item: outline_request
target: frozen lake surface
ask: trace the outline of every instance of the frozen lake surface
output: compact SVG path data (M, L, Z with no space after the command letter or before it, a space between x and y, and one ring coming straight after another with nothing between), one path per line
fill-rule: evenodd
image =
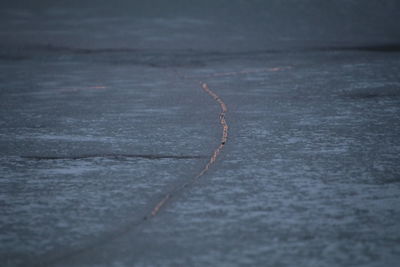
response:
M68 8L25 9L14 7L2 9L0 73L0 260L3 266L350 266L395 266L400 260L400 48L395 44L377 43L369 36L357 36L346 42L333 41L329 33L315 32L317 40L300 38L308 35L307 29L289 30L289 25L281 25L286 32L280 33L277 20L268 29L266 21L245 20L241 27L228 17L224 24L216 18L218 14L204 15L180 14L166 18L150 12L131 17L126 14L118 16L99 7L93 10L73 6ZM221 142L220 105L202 89L200 82L206 83L227 105L228 140L217 160L202 177L173 195L154 218L147 217L164 196L199 174ZM356 27L344 29L343 36L353 36ZM260 34L265 27L269 33L267 37ZM240 14L240 8L225 11ZM288 15L275 4L275 9ZM211 11L214 6L201 8Z

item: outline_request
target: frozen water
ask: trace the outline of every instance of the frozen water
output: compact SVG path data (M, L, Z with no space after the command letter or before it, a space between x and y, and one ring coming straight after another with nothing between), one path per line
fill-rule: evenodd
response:
M400 160L400 66L396 17L399 11L397 1L366 1L362 5L356 1L337 1L333 4L322 4L309 0L302 3L294 1L236 1L206 1L195 8L192 3L181 2L134 5L127 2L109 9L104 2L95 6L70 0L68 6L42 1L23 8L16 3L2 3L0 33L0 260L3 266L205 266L394 266L400 259ZM219 105L201 89L199 81L205 82L227 105L228 141L213 167L194 184L176 194L152 220L142 220L168 192L197 175L220 142Z

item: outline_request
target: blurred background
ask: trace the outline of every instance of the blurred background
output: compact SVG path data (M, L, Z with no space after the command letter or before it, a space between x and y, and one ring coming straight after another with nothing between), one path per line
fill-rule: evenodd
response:
M397 0L372 0L368 1L344 0L325 2L313 0L276 0L262 1L258 0L206 1L117 1L111 4L107 1L8 1L1 1L1 35L2 43L35 44L47 44L80 47L111 47L187 49L226 49L230 50L247 49L262 49L284 45L296 46L313 45L354 45L396 42L400 39L398 27L400 7Z

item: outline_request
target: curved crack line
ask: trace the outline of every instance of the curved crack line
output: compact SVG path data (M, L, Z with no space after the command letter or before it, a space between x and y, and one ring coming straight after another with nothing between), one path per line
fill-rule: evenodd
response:
M151 212L149 216L153 217L157 215L160 210L171 198L174 194L180 191L184 188L195 182L195 181L206 173L214 162L215 162L217 158L227 141L228 135L228 131L229 127L225 119L225 116L227 112L227 107L220 97L211 90L206 83L201 83L202 89L208 94L213 97L215 101L219 103L221 110L219 118L223 130L222 133L221 142L217 148L213 152L212 156L208 162L200 172L193 178L177 187L167 194L166 194L162 200L157 203ZM147 217L143 218L147 220Z
M31 266L51 266L65 259L69 259L73 256L84 253L96 248L98 243L106 243L106 241L114 240L143 223L148 219L155 217L174 195L193 183L207 172L212 165L216 160L226 143L228 138L228 125L225 119L225 116L227 112L227 107L220 97L211 90L206 83L200 83L203 90L212 97L213 97L215 101L219 103L221 110L219 117L222 130L221 142L217 148L213 152L209 160L202 170L188 181L176 187L164 196L154 207L148 215L130 224L123 226L115 232L107 234L97 239L97 242L89 244L79 248L75 248L66 252L57 253L51 257L42 259L35 264L30 263Z

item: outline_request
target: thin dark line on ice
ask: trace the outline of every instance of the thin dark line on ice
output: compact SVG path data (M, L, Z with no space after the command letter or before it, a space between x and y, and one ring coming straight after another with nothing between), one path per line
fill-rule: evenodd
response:
M88 154L87 155L83 155L61 156L21 156L21 158L40 161L43 160L77 160L95 158L109 158L114 159L135 158L140 158L153 160L164 159L199 159L206 158L205 156L191 155L174 155L152 154Z
M176 187L164 196L151 210L146 216L138 220L122 226L117 230L110 233L104 234L100 237L97 237L94 241L74 249L69 248L64 250L60 249L54 252L50 255L43 255L37 263L33 265L31 260L29 266L51 266L64 261L91 251L97 248L99 245L108 243L110 240L114 240L122 236L126 233L141 225L148 220L156 216L165 206L171 199L175 195L180 192L185 188L192 184L206 173L214 163L221 152L227 141L228 137L228 125L225 119L225 116L228 110L226 105L220 97L208 87L207 83L200 83L202 89L216 101L220 105L221 111L219 116L220 123L222 127L222 133L220 143L214 150L209 160L202 170L198 174L182 184ZM63 159L59 157L39 157L37 160ZM199 158L196 156L189 157L185 156L180 156L186 158ZM133 155L141 157L145 155ZM76 158L72 157L70 158L74 159Z
M220 123L222 127L222 133L221 142L217 148L213 152L213 153L208 162L200 172L193 178L177 187L167 194L164 197L161 201L156 204L152 211L150 215L152 217L156 216L159 212L161 208L163 208L166 204L172 197L172 196L191 184L192 184L199 178L205 174L216 160L221 151L226 143L228 136L228 125L226 122L225 117L227 110L226 104L222 100L221 98L210 89L206 83L201 83L201 86L206 93L213 97L215 101L219 103L221 110L219 118L220 118Z

